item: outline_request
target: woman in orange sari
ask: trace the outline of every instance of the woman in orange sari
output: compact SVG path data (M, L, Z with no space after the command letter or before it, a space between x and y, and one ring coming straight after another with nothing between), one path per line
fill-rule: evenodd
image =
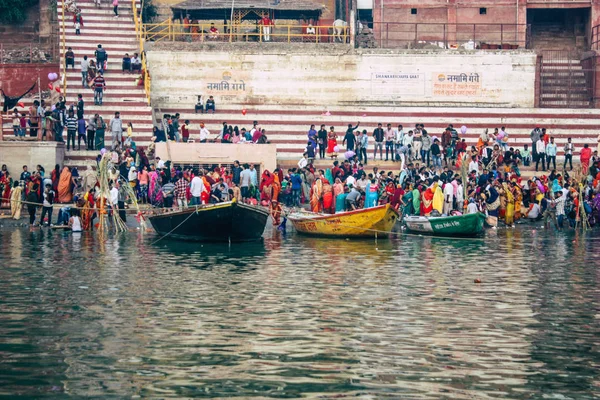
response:
M72 174L68 167L65 166L62 171L60 175L58 187L58 199L59 203L70 203L72 200L71 183Z
M433 203L434 193L432 189L431 188L427 188L422 194L421 208L420 212L421 216L429 216L431 213L433 209Z
M323 192L323 183L320 179L325 179L320 175L323 171L319 171L316 176L316 178L311 189L310 204L312 212L317 213L321 212L321 203Z
M272 200L278 202L278 197L281 190L281 186L280 179L277 173L276 174L277 169L273 174L272 195Z
M334 213L336 209L332 209L333 205L333 188L329 181L323 176L321 178L323 185L322 201L323 203L323 212L328 213Z
M208 204L210 199L210 195L212 186L208 179L202 173L201 177L203 181L204 186L203 190L201 194L201 203L204 204Z

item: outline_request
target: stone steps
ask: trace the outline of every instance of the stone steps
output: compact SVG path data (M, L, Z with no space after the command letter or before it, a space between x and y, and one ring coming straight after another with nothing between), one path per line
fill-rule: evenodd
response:
M122 58L125 53L132 55L139 52L139 44L137 40L130 1L121 1L119 8L119 18L115 18L110 3L105 0L101 8L96 7L92 0L80 0L76 3L81 10L84 25L81 29L81 35L75 35L71 17L67 22L65 31L66 45L72 48L76 56L75 61L76 68L67 72L67 103L75 103L77 94L81 93L86 104L85 109L86 118L98 112L108 123L116 111L120 112L124 123L133 122L135 135L142 139L138 145L148 145L152 134L152 110L148 105L143 86L138 86L136 80L139 74L122 72ZM102 106L93 106L93 93L91 89L82 87L79 65L84 55L93 58L98 44L102 44L108 54L108 67L104 75L107 85ZM69 151L65 161L66 165L86 165L94 162L97 152ZM106 143L110 146L110 133L106 133ZM62 2L58 2L59 14L61 13ZM63 56L60 62L65 62Z

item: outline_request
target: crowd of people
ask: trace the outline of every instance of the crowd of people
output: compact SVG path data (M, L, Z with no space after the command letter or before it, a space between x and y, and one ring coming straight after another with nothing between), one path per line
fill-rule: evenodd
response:
M564 146L565 160L560 171L553 168L529 179L522 179L520 167L541 163L556 164L556 145L544 130L537 127L531 133L532 145L518 150L508 146L504 128L483 132L475 146L467 146L464 134L449 125L439 137L430 137L422 123L405 133L401 125L396 129L379 125L370 136L356 126L349 125L342 142L346 149L344 160L337 160L334 154L330 168L320 169L315 166L314 151L318 149L320 158L339 152L334 127L327 132L327 146L323 139L324 125L319 132L312 125L308 133L307 150L296 167L287 170L259 171L252 165L215 165L202 168L191 166L177 166L153 157L154 143L145 149L137 147L130 131L125 139L118 135L124 128L117 122L113 136L114 145L109 153L115 168L113 182L114 195L109 204L122 212L131 199L119 188L129 185L139 203L169 209L233 200L269 207L276 223L284 207L306 207L317 213L333 213L390 204L404 215L434 216L481 212L486 213L489 225L496 226L500 220L510 227L519 219L544 220L558 227L571 226L584 219L594 222L600 207L600 159L588 144L578 151L569 139ZM40 165L33 174L25 167L15 184L5 165L0 173L0 188L3 206L11 208L13 217L18 216L21 204L42 203L42 211L54 203L94 202L95 171L87 169L81 177L77 169L57 167L47 176ZM254 120L252 130L237 130L226 123L215 137L201 127L200 142L215 141L230 143L266 141L264 129ZM168 138L177 141L189 141L189 120L179 125L179 115L164 115L162 127ZM375 137L373 157L385 155L400 164L393 171L367 170L366 148L370 137ZM578 152L582 170L573 172L572 159ZM52 212L50 208L43 213L41 222L52 223ZM118 112L109 125L119 120ZM58 224L69 220L59 216ZM97 115L92 123L97 125L100 119ZM85 227L88 219L81 217Z
M380 123L371 135L357 126L349 125L341 144L346 146L343 164L336 160L339 147L333 126L327 132L322 124L320 132L312 125L309 130L307 148L298 166L304 185L301 200L310 204L311 211L331 213L389 203L405 215L435 216L482 212L487 214L489 225L496 226L499 219L511 227L519 219L539 220L543 218L546 224L553 222L560 230L566 220L572 228L583 218L593 223L597 218L600 207L600 159L587 143L578 151L569 138L564 146L565 160L559 173L556 168L557 144L544 128L536 127L531 133L532 148L525 144L523 150L508 146L508 134L503 126L491 133L487 130L482 133L475 146L468 146L463 132L459 132L450 124L439 137L429 135L423 124L417 124L414 129L405 132L401 125L394 130L389 123L385 130ZM399 172L383 172L374 167L372 173L365 170L369 137L375 141L373 157L383 159L384 147L387 159L400 162ZM542 175L526 180L521 178L520 167L533 164L542 164ZM313 166L316 148L321 158L330 157L334 160L331 168L322 171ZM581 164L581 172L573 175L572 156L578 152ZM291 170L290 176L298 172Z

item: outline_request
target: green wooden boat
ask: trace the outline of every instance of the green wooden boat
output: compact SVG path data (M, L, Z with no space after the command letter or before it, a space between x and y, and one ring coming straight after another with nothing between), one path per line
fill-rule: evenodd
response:
M461 236L465 237L476 236L482 233L484 229L485 214L480 213L474 214L466 214L461 216L439 217L408 216L404 218L404 222L408 230L412 232L442 236Z

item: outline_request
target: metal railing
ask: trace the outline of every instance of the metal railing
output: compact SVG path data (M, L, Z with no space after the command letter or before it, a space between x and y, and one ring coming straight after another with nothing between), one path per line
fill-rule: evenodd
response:
M183 24L170 19L159 23L142 25L146 40L151 41L214 42L256 42L305 43L349 43L350 32L348 27L334 26L290 25L276 25L265 27L255 24L241 24L237 25L225 24Z
M137 8L136 0L132 0L132 12L135 26L136 36L138 43L140 51L140 59L142 66L141 76L142 82L146 96L147 104L150 105L151 103L151 80L148 68L145 50L144 45L146 39L145 28L142 22L141 17L141 9L139 14Z
M596 51L600 50L600 25L595 25L597 26L592 27L591 32L590 49Z
M61 7L62 12L61 17L61 27L62 31L61 40L62 49L61 56L65 58L61 60L61 79L62 93L65 99L67 98L67 81L66 58L66 27L65 10L65 6L64 1Z
M385 22L381 23L374 23L372 28L365 27L358 33L356 42L359 47L399 48L416 49L441 48L446 49L461 48L469 50L480 49L487 49L494 50L501 49L505 50L530 47L531 27L527 24L467 24L459 23L455 24L437 23L406 23ZM375 46L368 46L369 42Z

